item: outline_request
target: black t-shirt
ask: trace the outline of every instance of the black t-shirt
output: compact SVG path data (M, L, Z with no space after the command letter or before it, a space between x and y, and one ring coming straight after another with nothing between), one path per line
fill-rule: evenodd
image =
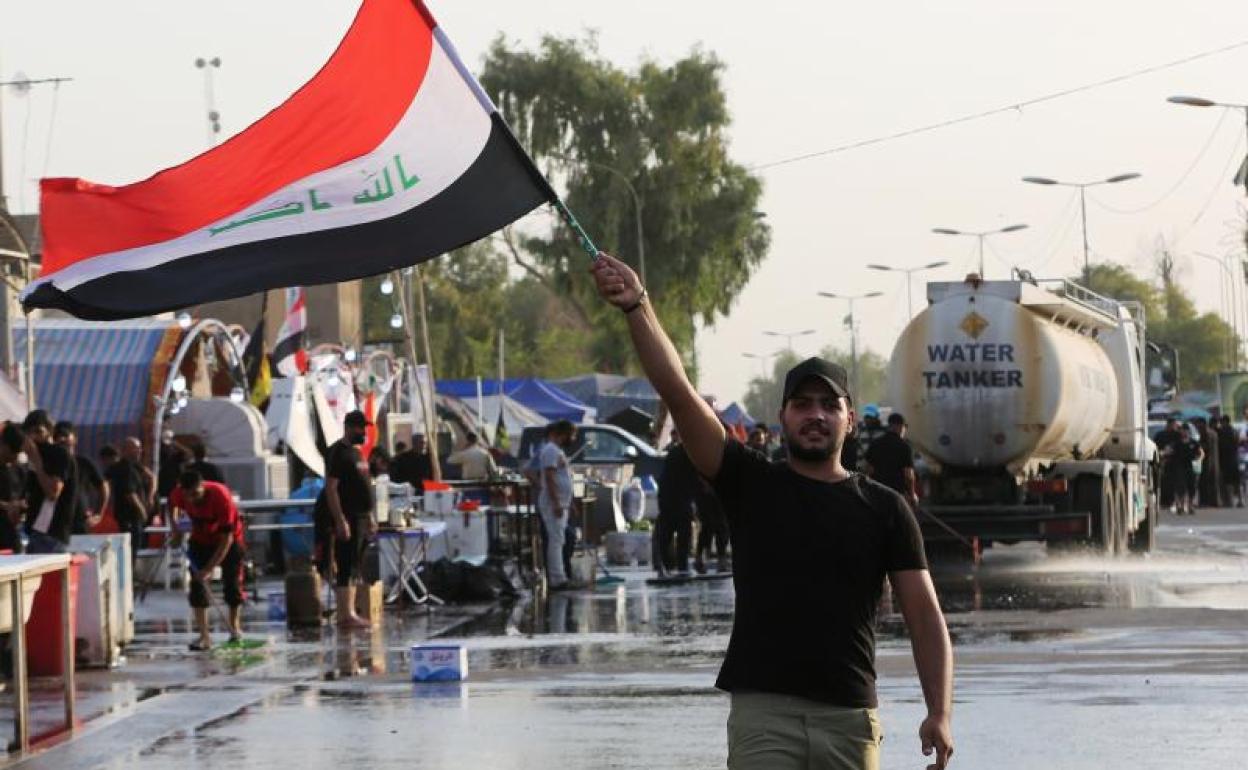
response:
M45 474L62 480L63 487L53 506L53 514L46 534L63 543L68 543L72 531L75 512L78 502L77 467L67 450L62 446L50 443L39 443L39 450ZM40 511L45 500L45 494L36 474L32 470L27 477L27 525L33 528L38 522Z
M130 460L119 459L105 469L104 476L110 485L110 492L114 516L120 525L127 527L140 520L146 520L146 510L135 507L130 495L137 495L141 502L146 499L146 489L142 473Z
M735 616L729 649L715 686L726 691L756 691L789 694L843 707L875 708L874 625L884 579L889 571L927 569L920 528L901 495L858 474L833 484L801 476L784 463L775 463L729 439L714 486L729 521L734 558Z
M0 464L0 501L7 503L15 502L24 498L26 490L25 473L22 468L14 464ZM4 512L0 512L0 549L10 550L16 553L21 551L20 539L16 525L22 518L16 514L12 518Z
M423 486L422 482L432 478L432 463L428 454L418 454L414 451L409 449L396 455L393 459L390 466L390 477L393 482L411 484L416 491L420 492Z
M701 480L682 444L673 444L668 449L658 483L658 500L660 515L665 519L674 518L681 519L691 517L693 505Z
M864 458L871 467L873 479L903 494L908 492L905 482L904 469L914 467L913 451L907 441L896 433L890 431L872 442Z
M1191 464L1201 455L1201 446L1199 442L1191 439L1185 439L1179 438L1171 444L1172 450L1171 458L1173 462L1180 464L1180 470L1184 467L1182 464L1186 464L1185 468L1191 468Z
M78 479L78 492L74 517L74 532L78 534L87 533L86 516L88 511L97 511L102 495L103 478L93 462L86 456L79 455L74 457Z
M338 479L338 493L343 513L348 517L359 517L369 514L373 508L373 491L367 472L368 465L363 461L359 448L342 439L330 446L326 459L326 477Z

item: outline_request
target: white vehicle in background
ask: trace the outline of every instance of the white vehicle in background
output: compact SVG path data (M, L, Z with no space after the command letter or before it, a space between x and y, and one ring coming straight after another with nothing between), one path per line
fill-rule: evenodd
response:
M930 283L927 288L929 304L904 330L891 356L888 378L890 401L908 419L909 437L929 463L928 494L920 520L930 541L961 540L983 546L1027 540L1086 543L1109 555L1153 548L1157 511L1154 477L1155 446L1147 434L1147 394L1144 376L1145 326L1140 305L1104 298L1067 281L981 281L973 276L964 282Z

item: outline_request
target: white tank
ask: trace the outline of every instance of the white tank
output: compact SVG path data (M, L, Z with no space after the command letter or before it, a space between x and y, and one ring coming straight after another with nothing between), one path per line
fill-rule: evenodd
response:
M1015 471L1028 461L1091 456L1109 438L1118 409L1118 385L1110 360L1092 335L1113 327L1112 322L1055 295L1022 282L1003 282L930 284L931 305L912 320L898 340L890 362L888 385L891 404L907 418L910 438L922 452L944 465L964 467L1007 467Z

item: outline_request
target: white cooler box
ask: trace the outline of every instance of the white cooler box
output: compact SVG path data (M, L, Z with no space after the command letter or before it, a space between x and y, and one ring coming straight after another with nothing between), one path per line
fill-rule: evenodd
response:
M116 663L120 656L120 622L113 620L114 609L113 598L116 571L115 556L111 544L106 540L88 545L81 543L71 546L72 552L89 557L79 570L77 606L77 633L79 662L86 667L108 667Z
M100 543L107 542L111 548L113 569L111 598L112 608L111 615L113 640L115 644L125 645L135 638L134 611L134 597L135 585L130 535L126 534L88 535L72 535L70 542L70 551L92 550L99 547Z

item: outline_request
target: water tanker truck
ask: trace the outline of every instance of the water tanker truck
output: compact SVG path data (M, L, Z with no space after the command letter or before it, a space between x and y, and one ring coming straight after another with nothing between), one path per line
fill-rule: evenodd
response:
M889 401L907 418L910 439L927 464L921 520L928 542L958 541L980 547L1020 541L1089 545L1107 555L1152 549L1156 529L1155 448L1147 435L1147 396L1144 372L1145 328L1142 307L1100 296L1067 281L982 281L973 275L965 281L927 284L928 307L910 322L895 345L888 372Z

